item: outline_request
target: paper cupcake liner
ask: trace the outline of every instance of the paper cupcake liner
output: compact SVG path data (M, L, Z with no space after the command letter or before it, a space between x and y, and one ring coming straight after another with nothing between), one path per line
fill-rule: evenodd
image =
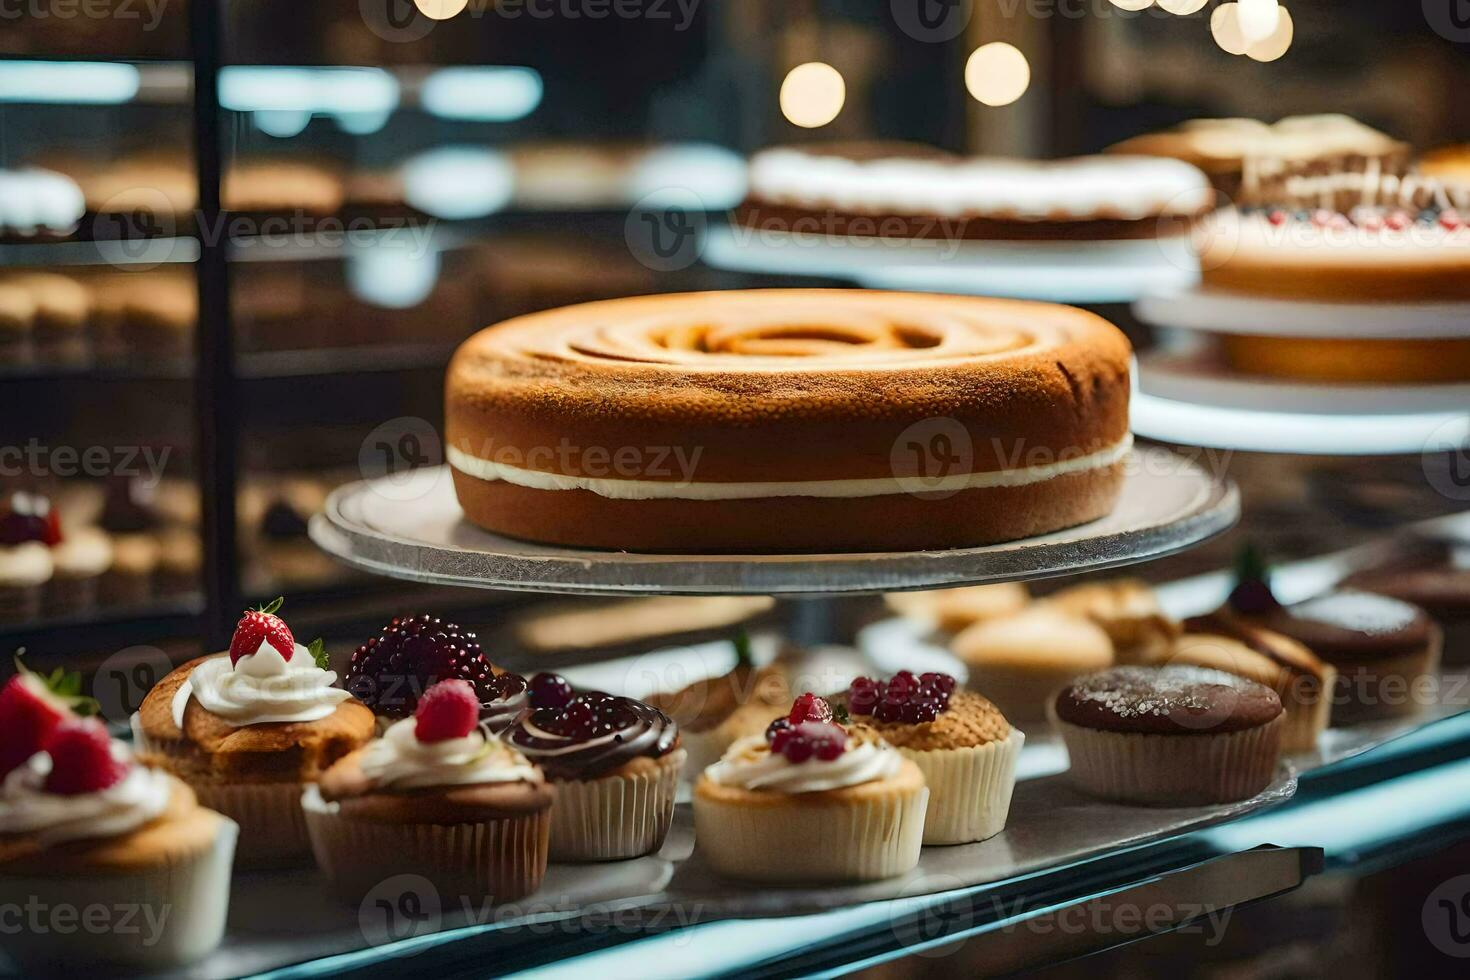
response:
M1302 696L1294 696L1295 692L1288 690L1282 694L1284 713L1281 738L1281 753L1286 754L1309 752L1316 748L1319 737L1329 725L1333 711L1331 692L1333 691L1337 673L1332 667L1324 665L1321 683L1308 691L1301 692Z
M917 864L924 836L925 812L931 795L927 786L910 790L896 789L891 793L846 803L820 803L804 801L801 794L793 794L773 804L763 800L755 805L712 799L696 794L693 804L698 852L716 872L731 879L780 884L831 883L877 880L904 874Z
M357 903L378 884L398 874L415 874L429 879L443 901L463 899L477 904L507 902L529 895L539 887L547 867L551 822L549 809L519 817L459 824L403 824L343 818L337 805L323 801L316 785L307 786L300 799L316 862L345 900Z
M1437 694L1434 690L1425 686L1425 678L1438 670L1442 649L1442 636L1437 630L1423 650L1391 659L1362 664L1338 664L1336 685L1332 688L1332 720L1338 724L1351 724L1366 721L1406 717L1420 713Z
M193 781L181 776L194 790L201 806L218 811L236 822L240 829L237 866L243 869L295 867L310 864L311 846L300 802L303 786L297 782L251 784Z
M680 773L687 755L681 747L657 760L657 769L584 781L572 780L556 782L556 798L551 810L550 860L566 862L617 860L650 854L661 848L672 820L675 794Z
M1107 732L1057 721L1070 758L1070 778L1081 789L1094 796L1121 802L1165 806L1187 806L1231 802L1250 798L1265 789L1274 779L1285 716L1279 715L1267 725L1232 733L1163 735Z
M1004 829L1014 788L1016 767L1025 736L1013 727L1005 740L975 747L921 751L899 748L899 752L916 764L923 774L930 794L924 824L923 843L929 846L976 842L996 835Z
M230 893L231 870L238 830L229 820L221 820L212 845L192 855L178 855L154 867L124 872L48 877L0 876L0 906L39 910L24 928L0 936L0 945L26 972L61 966L70 971L82 964L103 963L149 971L178 968L206 956L218 946L224 933ZM87 925L84 909L105 908L111 916L102 928ZM66 930L44 927L62 909L70 914Z

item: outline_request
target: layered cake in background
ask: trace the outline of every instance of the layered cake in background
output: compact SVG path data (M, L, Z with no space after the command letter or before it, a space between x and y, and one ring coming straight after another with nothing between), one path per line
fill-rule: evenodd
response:
M540 771L515 750L479 727L480 702L470 682L451 679L435 683L420 698L412 716L396 722L379 738L336 762L303 794L302 803L316 860L345 900L356 905L387 877L409 874L427 877L442 899L505 903L535 892L546 872L553 790Z
M901 144L876 143L778 147L759 152L751 161L748 195L738 210L738 221L749 229L828 237L1017 241L1149 239L1183 233L1214 204L1214 192L1203 174L1188 163L1156 157L1091 157L1046 161L961 157Z
M769 290L671 295L595 303L519 318L482 331L462 346L449 367L446 389L446 452L461 507L470 521L496 533L562 545L658 552L882 551L965 547L1027 537L1095 520L1111 511L1122 486L1128 452L1129 344L1117 329L1094 315L1061 306L969 298L859 291Z
M553 861L606 861L638 857L660 850L671 825L676 787L686 758L676 723L659 709L635 699L596 692L575 694L567 680L551 673L533 677L530 688L531 710L522 713L502 737L516 750L541 769L554 784L557 795L552 809L550 855Z
M866 725L839 726L826 700L804 693L782 725L773 725L764 733L736 741L720 761L707 768L695 786L693 806L697 853L716 873L732 879L781 884L870 881L902 875L918 864L929 797L922 770Z
M1248 799L1266 789L1276 773L1284 715L1278 695L1265 685L1222 671L1190 666L1126 666L1082 677L1057 694L1050 709L1068 750L1071 780L1084 792L1111 801L1160 806L1195 806Z
M1227 200L1240 204L1252 204L1250 182L1255 178L1363 169L1371 165L1386 173L1403 173L1409 165L1409 146L1344 115L1287 116L1274 124L1243 118L1201 119L1185 122L1172 129L1137 136L1109 148L1108 153L1165 157L1187 162L1203 171Z

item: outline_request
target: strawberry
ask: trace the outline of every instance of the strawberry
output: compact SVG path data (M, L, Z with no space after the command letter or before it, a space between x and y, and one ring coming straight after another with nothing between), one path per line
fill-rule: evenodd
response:
M102 723L92 719L72 719L59 725L46 744L45 751L51 756L52 766L44 785L45 792L60 795L73 795L103 791L120 782L131 768L128 759L114 756L110 737Z
M465 737L478 726L480 704L473 686L468 681L453 679L439 682L430 687L420 699L414 714L416 722L415 734L420 742L430 743Z
M44 748L45 742L62 722L74 717L73 710L84 706L90 699L80 697L80 676L58 669L48 678L24 668L17 656L17 673L0 690L0 779Z
M263 643L267 643L289 662L295 650L295 639L288 626L275 614L284 602L282 597L259 609L247 611L237 625L228 650L233 667L242 657L256 653Z

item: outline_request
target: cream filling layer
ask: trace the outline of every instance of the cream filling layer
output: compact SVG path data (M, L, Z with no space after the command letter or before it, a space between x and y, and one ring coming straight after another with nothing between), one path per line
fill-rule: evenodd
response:
M672 499L703 500L762 499L784 497L855 498L921 493L952 493L969 489L1016 487L1040 483L1066 475L1110 467L1124 459L1132 448L1132 435L1100 451L1050 463L933 478L915 476L835 480L738 482L662 481L571 476L517 467L471 455L453 446L446 446L446 458L452 467L471 477L542 490L586 490L610 499L631 500Z

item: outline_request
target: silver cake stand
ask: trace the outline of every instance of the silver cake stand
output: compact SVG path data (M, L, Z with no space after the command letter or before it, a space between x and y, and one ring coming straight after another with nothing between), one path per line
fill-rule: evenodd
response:
M348 484L336 490L309 527L314 542L345 563L376 574L418 582L493 589L584 594L751 594L793 597L872 593L1040 578L1139 563L1192 547L1230 528L1239 517L1239 497L1235 486L1182 456L1158 447L1139 447L1132 455L1121 499L1110 516L1076 528L1002 545L939 551L855 554L671 555L571 549L521 541L488 533L465 521L458 504L445 466Z

